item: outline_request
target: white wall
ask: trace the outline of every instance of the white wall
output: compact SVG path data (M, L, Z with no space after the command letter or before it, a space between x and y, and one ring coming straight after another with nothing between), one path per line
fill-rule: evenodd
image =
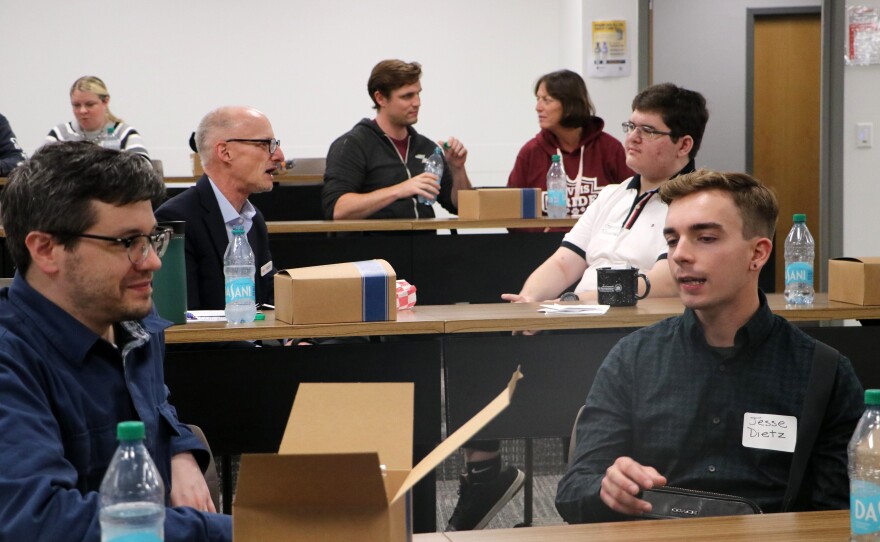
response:
M112 111L141 130L153 157L163 159L167 176L190 174L188 136L204 113L220 104L243 103L260 108L269 116L288 156L324 156L330 143L362 117L373 115L365 85L371 68L378 60L395 57L423 63L423 109L417 129L435 139L458 135L470 149L468 169L476 185L504 185L519 147L537 132L532 86L538 75L577 63L580 43L564 44L562 40L578 40L579 0L448 0L441 2L418 0L293 0L257 3L234 0L121 2L117 0L0 0L0 15L6 47L0 89L0 110L9 118L25 150L33 152L53 125L70 119L68 89L77 76L97 74L109 85Z
M771 8L797 6L820 6L820 0L653 0L654 60L654 83L669 82L700 92L706 97L710 118L697 159L698 166L731 171L745 171L746 83L746 9L751 8Z
M880 102L877 97L880 86L880 65L852 66L844 68L844 124L843 128L844 148L844 256L880 255L880 227L878 223L878 202L880 198L880 155L877 148L880 143ZM856 126L857 122L873 122L875 130L873 149L856 149ZM864 5L880 9L880 0L861 0L854 2L847 0L846 5ZM845 52L845 44L839 44L840 53Z
M599 20L625 20L627 24L627 39L632 65L630 76L625 77L603 78L586 78L588 89L597 111L597 115L604 119L606 132L621 140L625 139L620 125L629 119L632 100L638 92L638 67L639 63L638 48L638 0L583 0L583 18L582 37L580 45L582 53L582 75L587 73L587 64L590 60L592 22Z

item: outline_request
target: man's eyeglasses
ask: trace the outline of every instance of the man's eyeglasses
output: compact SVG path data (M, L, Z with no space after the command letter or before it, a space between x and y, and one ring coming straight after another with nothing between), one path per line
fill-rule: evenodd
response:
M139 265L147 259L151 246L159 258L163 256L168 246L173 230L169 228L165 229L157 229L149 234L138 234L123 238L119 238L106 236L82 233L78 234L52 234L61 237L71 237L95 239L121 244L126 248L128 258L132 264Z
M636 131L643 138L652 140L657 139L663 135L673 137L672 132L670 131L661 131L649 126L641 125L637 125L632 122L627 121L622 123L622 129L625 134Z
M279 139L270 138L262 139L231 138L224 141L227 142L237 142L257 144L262 145L266 145L268 149L270 155L274 154L277 149L281 144Z

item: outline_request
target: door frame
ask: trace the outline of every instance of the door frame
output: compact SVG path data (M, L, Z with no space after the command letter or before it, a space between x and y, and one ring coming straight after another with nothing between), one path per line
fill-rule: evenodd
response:
M746 113L745 147L746 171L752 174L754 169L753 126L754 104L754 29L756 16L820 14L821 49L820 54L820 72L819 213L819 246L818 263L823 266L829 258L843 255L843 227L832 227L833 224L843 225L843 56L835 53L834 43L842 43L844 28L845 7L843 1L823 0L821 6L783 7L775 8L747 8L746 39ZM820 273L819 291L827 291L827 273Z

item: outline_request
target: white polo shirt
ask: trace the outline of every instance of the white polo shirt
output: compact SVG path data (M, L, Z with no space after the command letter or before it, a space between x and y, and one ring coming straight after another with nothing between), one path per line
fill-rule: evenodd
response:
M663 232L668 206L662 202L656 190L647 192L639 196L640 184L639 176L635 176L623 183L605 186L594 201L563 240L562 245L585 258L588 266L576 290L597 290L596 268L625 263L645 271L651 269L658 259L666 257L667 247Z

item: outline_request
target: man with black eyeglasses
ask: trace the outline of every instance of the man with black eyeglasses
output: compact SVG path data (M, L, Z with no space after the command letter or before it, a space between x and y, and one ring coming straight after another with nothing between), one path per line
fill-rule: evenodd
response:
M164 196L164 186L149 164L137 156L79 141L47 145L13 171L0 197L7 247L18 269L10 287L0 290L0 504L0 540L99 540L99 486L116 448L116 426L119 421L140 420L146 425L146 445L166 486L165 541L232 541L231 517L216 514L201 469L208 465L209 453L188 427L179 422L163 380L164 330L170 323L158 317L151 300L151 282L171 234L157 227L151 203Z
M530 275L519 294L504 294L501 298L514 302L544 301L558 297L566 288L575 284L574 293L583 301L593 301L597 298L596 269L625 262L646 272L651 280L651 297L667 297L675 295L676 290L665 263L657 264L666 258L666 244L662 233L667 207L656 195L661 185L669 179L695 170L694 160L699 148L709 115L705 99L700 93L665 83L648 87L633 98L631 119L624 123L626 163L637 175L624 182L604 187L595 201L563 240L560 248Z
M518 294L503 294L502 299L513 302L535 302L557 298L569 287L576 284L573 292L567 292L562 299L595 302L597 298L596 268L624 263L645 271L651 282L651 297L666 297L676 294L676 285L665 262L666 250L663 228L667 207L657 195L660 186L669 179L694 170L694 159L699 148L708 118L705 99L701 94L667 83L646 88L633 99L631 119L623 124L627 166L638 174L619 184L606 185L563 240L560 248L531 274ZM467 530L484 527L523 483L513 467L503 468L499 441L474 440L465 445L466 475L462 477L459 501L446 530Z
M155 214L158 221L185 221L185 255L187 271L187 308L194 310L219 310L225 307L223 256L231 238L232 227L239 223L243 224L256 260L256 302L273 304L275 270L269 248L268 231L262 213L247 199L251 194L272 191L273 176L286 159L267 117L259 111L250 107L228 106L210 111L201 121L195 133L195 142L205 173L195 185L161 205Z

